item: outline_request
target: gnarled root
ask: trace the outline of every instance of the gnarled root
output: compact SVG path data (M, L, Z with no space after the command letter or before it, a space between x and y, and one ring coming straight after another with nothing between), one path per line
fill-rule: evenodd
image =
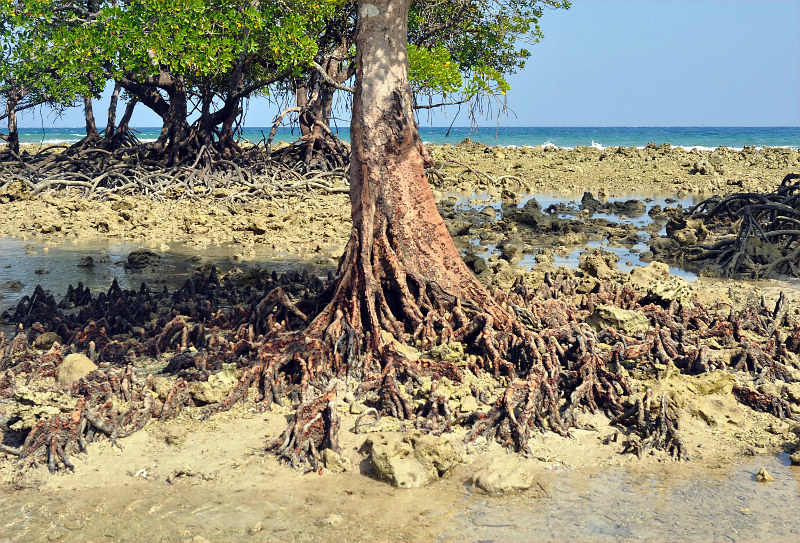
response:
M55 473L56 469L61 466L74 471L74 466L68 458L79 450L85 450L82 434L85 427L85 410L86 400L81 398L74 411L68 416L57 414L45 419L41 419L30 432L24 443L20 448L19 461L28 464L36 464L38 458L46 455L48 468L51 473Z
M646 449L651 448L665 451L677 460L689 460L688 450L678 433L678 416L676 407L665 391L662 395L656 412L653 416L652 401L652 389L647 389L645 395L637 400L633 407L611 421L612 424L619 424L631 419L636 418L635 429L639 436L630 435L622 452L634 452L640 459Z
M732 392L739 402L761 412L769 413L780 419L791 418L791 412L790 405L784 400L774 395L762 393L752 389L736 384L733 388Z
M320 470L319 453L328 447L338 453L340 449L338 443L339 418L336 408L337 393L336 388L337 381L332 381L324 394L298 407L291 422L279 439L267 448L278 454L280 458L290 463L295 468L299 467L306 458L310 458L314 470Z
M563 435L567 435L567 429L560 417L554 383L539 375L531 374L527 380L516 380L510 383L501 397L488 413L473 415L475 423L467 439L472 440L482 435L488 439L497 439L500 443L517 451L529 451L528 442L533 427L543 431L551 430Z

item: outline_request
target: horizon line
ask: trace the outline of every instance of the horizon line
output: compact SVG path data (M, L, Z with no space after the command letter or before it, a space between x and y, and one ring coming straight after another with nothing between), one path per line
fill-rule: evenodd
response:
M800 129L800 125L520 125L480 126L474 127L462 125L457 126L443 125L422 125L417 128L441 128L445 129L494 130L501 128L761 128L796 128ZM40 126L18 126L18 129L34 129L41 130L49 128L83 130L85 126ZM272 128L272 125L255 125L242 127L245 129ZM149 126L131 126L132 129L162 129L158 126L151 125ZM350 125L340 125L335 128L350 128ZM278 128L292 129L297 127L282 126Z

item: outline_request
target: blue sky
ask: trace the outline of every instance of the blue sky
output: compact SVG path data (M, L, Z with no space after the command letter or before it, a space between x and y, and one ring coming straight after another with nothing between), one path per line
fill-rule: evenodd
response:
M574 0L571 10L547 11L540 22L546 38L531 48L533 55L523 71L511 77L508 104L516 114L499 118L502 126L800 126L800 0L705 0ZM44 119L27 113L21 120L21 126L83 126L82 111L74 108L58 120L44 112ZM263 126L270 124L277 110L258 100L250 103L246 125ZM159 126L158 118L139 105L132 126ZM420 119L425 125L450 125L455 110ZM103 102L94 108L99 124L103 124ZM456 126L469 124L463 112L456 120ZM497 117L481 120L481 125L495 125Z

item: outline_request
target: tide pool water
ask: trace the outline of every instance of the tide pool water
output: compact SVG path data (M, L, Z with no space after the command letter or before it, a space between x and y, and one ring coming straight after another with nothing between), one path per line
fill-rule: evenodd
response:
M658 145L666 143L685 148L711 149L723 146L740 150L745 146L768 147L788 147L796 150L800 149L800 127L497 127L489 126L477 128L463 127L439 127L421 126L419 130L421 138L427 143L438 144L456 144L466 137L491 146L552 146L570 148L578 146L611 147L643 147L652 142ZM43 128L20 128L20 139L21 143L51 144L76 142L84 136L83 128ZM246 127L240 137L254 143L267 139L271 127ZM134 129L141 141L153 141L159 136L159 127L139 127ZM299 138L299 131L282 127L278 132L274 140L290 142ZM344 141L350 141L349 127L340 127L334 130Z

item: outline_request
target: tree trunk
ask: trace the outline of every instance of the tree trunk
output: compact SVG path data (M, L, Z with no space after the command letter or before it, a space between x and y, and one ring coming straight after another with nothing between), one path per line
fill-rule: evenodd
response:
M106 127L104 133L104 139L109 140L113 137L116 127L116 112L120 90L121 88L119 83L116 83L111 96L108 110Z
M402 284L411 281L420 287L433 282L450 295L477 303L491 312L496 321L504 321L508 316L496 306L493 299L463 262L439 213L424 170L433 163L419 137L412 109L412 96L408 79L408 62L406 42L408 0L359 3L357 38L358 59L351 128L352 150L350 172L353 234L343 257L343 268L354 267L359 278L359 289L364 289L363 305L375 335L380 328L378 300L374 293L387 279Z
M305 164L311 166L321 166L325 169L346 165L345 149L331 134L329 127L332 114L333 103L337 89L325 81L318 72L313 71L309 77L308 82L297 80L295 88L296 104L300 111L298 122L302 138L302 142L299 147L299 158ZM338 63L331 55L320 60L320 64L326 69L328 75L336 82L347 74L339 74Z
M308 86L303 81L297 80L296 83L295 94L297 107L301 108L301 111L308 106L309 100ZM307 116L301 113L299 116L298 122L300 130L302 136L306 136L310 134L312 128L308 125Z
M169 105L166 111L162 116L162 128L160 134L153 147L159 152L166 148L168 164L173 165L179 163L182 158L187 155L192 143L190 140L191 128L188 122L188 105L186 89L182 80L176 77L174 82L167 91L169 98Z
M8 131L7 148L17 154L20 152L17 115L16 110L17 102L16 98L13 99L9 98L6 104L8 124Z
M447 394L436 392L436 382L444 377L464 383L464 371L479 376L487 372L506 379L509 386L488 412L474 416L471 436L483 435L520 450L526 449L532 428L564 433L574 419L573 407L605 410L617 417L624 411L616 389L631 391L623 375L611 373L594 349L599 340L593 332L566 325L553 336L535 332L515 316L518 309L532 322L536 321L528 292L491 295L464 264L439 214L424 169L431 160L420 140L413 115L406 44L407 17L410 0L374 0L358 2L356 78L351 127L352 149L350 169L352 233L339 264L338 273L320 312L317 299L307 306L319 313L312 319L280 289L275 289L260 302L246 332L253 337L264 334L258 365L249 368L222 406L246 394L249 387L257 383L267 404L291 386L297 386L304 399L283 436L271 448L293 463L304 456L316 458L323 447L336 448L336 378L344 375L359 382L358 392L375 391L371 402L380 413L407 420L428 432L444 432L453 424ZM470 354L462 363L434 359L426 350L457 343ZM433 382L425 406L415 408L407 393L426 376ZM313 399L314 388L327 392ZM559 313L558 318L569 324L570 317Z
M90 141L99 139L99 134L93 113L92 100L90 96L83 96L84 106L86 135L86 140Z

